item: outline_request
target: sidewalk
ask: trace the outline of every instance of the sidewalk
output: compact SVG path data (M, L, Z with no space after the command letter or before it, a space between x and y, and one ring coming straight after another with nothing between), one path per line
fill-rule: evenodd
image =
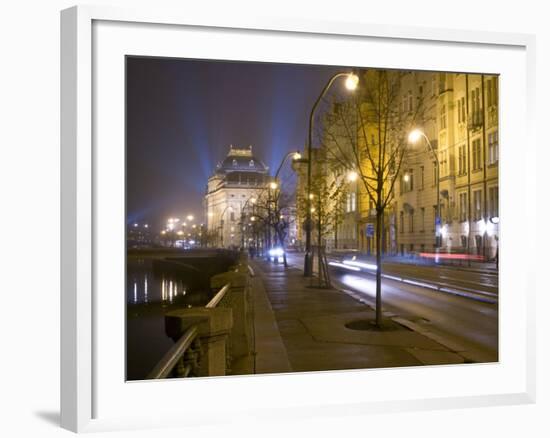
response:
M281 264L274 264L259 260L254 260L249 262L255 272L254 302L255 316L256 373L315 371L464 363L464 358L435 340L391 319L389 314L384 316L383 330L353 330L344 325L358 320L374 319L374 310L367 305L336 289L320 289L308 287L310 280L303 277L302 271L292 267L286 268Z

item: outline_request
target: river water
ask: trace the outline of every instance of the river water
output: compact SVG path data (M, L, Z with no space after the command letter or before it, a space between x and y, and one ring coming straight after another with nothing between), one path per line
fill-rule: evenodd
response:
M210 291L192 289L188 285L193 283L191 278L186 278L153 273L152 258L134 257L128 257L127 262L126 309L126 380L143 380L147 374L156 364L173 344L172 340L166 336L164 329L164 315L169 311L196 306L204 306L211 297Z

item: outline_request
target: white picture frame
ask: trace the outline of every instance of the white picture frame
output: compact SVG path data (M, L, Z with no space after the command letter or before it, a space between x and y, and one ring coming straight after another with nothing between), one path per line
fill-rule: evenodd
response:
M520 83L513 96L523 117L505 136L522 139L526 155L535 150L535 142L530 125L534 119L534 37L530 35L393 26L376 26L359 22L347 23L249 17L227 22L223 17L153 9L137 10L90 6L77 6L61 12L61 236L62 267L61 278L61 426L76 432L206 424L215 416L217 422L229 418L266 417L356 414L410 410L529 403L535 399L534 290L527 279L531 269L525 261L517 261L513 278L500 286L519 288L518 296L510 294L502 304L504 313L511 310L507 303L513 303L517 311L517 339L500 341L521 347L508 387L505 383L481 394L474 391L418 397L413 393L393 392L386 397L363 397L334 390L345 381L365 378L365 373L350 372L295 374L280 378L269 376L194 380L191 390L206 393L231 391L235 384L242 385L244 393L258 397L252 405L226 412L197 398L192 416L184 408L164 414L162 409L147 416L121 411L103 415L100 400L104 391L100 389L105 367L97 356L102 331L97 328L101 306L96 297L101 280L98 276L98 242L103 231L96 207L102 200L95 184L102 164L94 149L99 134L93 125L101 119L95 87L102 71L94 64L110 31L100 35L94 27L99 23L130 24L137 36L141 25L154 32L171 31L178 28L196 30L204 34L234 31L238 38L261 38L265 33L274 38L318 36L329 38L348 38L358 44L365 42L418 46L453 44L465 51L483 48L518 54L523 62L514 67L526 83ZM518 215L510 208L508 216L503 205L501 268L504 274L512 261L505 252L516 245L512 233L507 233L507 224L512 227ZM535 178L534 172L529 173L520 158L516 163L521 181L513 187L503 184L503 193L513 190L527 202L532 196ZM286 403L285 388L303 384L312 391L293 404ZM281 388L270 403L263 403L259 391L274 390L274 384ZM394 370L393 379L406 381L411 371ZM430 368L429 373L433 375L459 372ZM313 390L319 386L321 378L328 388L320 393ZM406 60L395 60L395 67L413 65ZM146 387L129 384L134 395ZM526 247L535 247L531 234ZM503 107L503 124L509 108ZM422 378L422 371L413 371L416 377ZM532 207L526 215L536 217ZM505 368L506 354L500 365ZM115 86L125 79L118 77ZM168 52L159 55L170 56Z

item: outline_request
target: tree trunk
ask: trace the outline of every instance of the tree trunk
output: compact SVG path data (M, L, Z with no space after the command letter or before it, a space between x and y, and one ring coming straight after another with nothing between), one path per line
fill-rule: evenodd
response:
M382 269L381 262L382 264L381 249L382 223L383 219L383 212L377 209L376 218L376 264L377 268L376 275L376 325L380 327L381 321L381 277Z

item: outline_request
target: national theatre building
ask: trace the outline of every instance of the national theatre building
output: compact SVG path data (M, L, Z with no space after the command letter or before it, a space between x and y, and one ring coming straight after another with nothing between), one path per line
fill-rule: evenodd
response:
M217 166L212 176L208 179L208 183L204 203L207 221L207 227L209 234L215 236L215 247L234 247L247 246L247 242L243 238L241 219L244 215L245 210L251 208L252 204L266 186L270 179L267 166L259 159L253 155L252 146L244 149L240 149L230 146L227 156Z

